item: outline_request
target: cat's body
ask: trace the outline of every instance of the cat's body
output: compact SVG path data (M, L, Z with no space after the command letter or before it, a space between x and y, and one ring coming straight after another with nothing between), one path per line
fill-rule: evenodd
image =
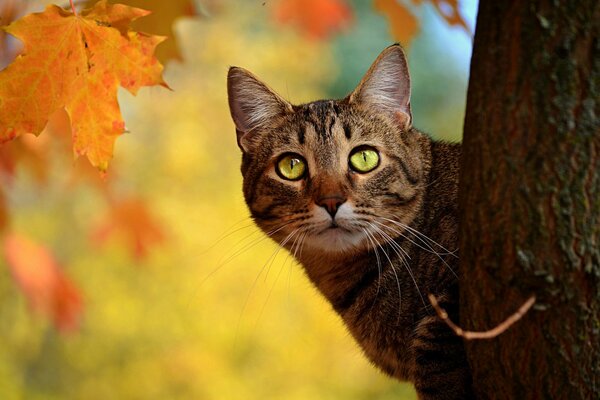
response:
M420 398L462 399L471 398L470 377L462 342L434 313L427 299L428 294L435 295L454 320L458 317L457 200L460 145L433 141L412 127L409 98L410 84L405 58L398 45L385 49L353 94L342 100L323 100L299 106L291 106L244 69L231 68L228 85L232 115L236 124L239 144L243 151L244 196L255 220L263 230L299 260L311 280L339 314L370 360L389 375L414 383Z

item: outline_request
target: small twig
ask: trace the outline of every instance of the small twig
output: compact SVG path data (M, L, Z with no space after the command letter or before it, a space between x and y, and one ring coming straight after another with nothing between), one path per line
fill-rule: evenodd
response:
M524 314L529 310L536 300L535 296L531 296L517 311L491 330L481 332L467 331L464 330L454 323L449 317L446 311L440 307L434 295L429 294L429 299L438 316L455 332L455 334L467 340L480 339L489 339L494 338L504 332L513 324L523 317Z
M73 0L69 0L73 14L76 16L77 16L77 14Z

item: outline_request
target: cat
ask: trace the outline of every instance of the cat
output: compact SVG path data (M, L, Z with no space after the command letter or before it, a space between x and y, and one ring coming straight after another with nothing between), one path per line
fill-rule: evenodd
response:
M471 377L462 341L436 315L425 296L433 293L452 320L458 320L458 214L457 203L460 144L436 141L413 128L410 101L410 80L406 56L399 44L387 48L379 55L353 92L342 100L321 100L301 105L291 105L246 69L235 67L229 68L227 84L229 105L242 155L243 194L255 223L269 236L291 252L303 267L310 280L331 304L371 362L390 376L414 383L419 399L472 399Z

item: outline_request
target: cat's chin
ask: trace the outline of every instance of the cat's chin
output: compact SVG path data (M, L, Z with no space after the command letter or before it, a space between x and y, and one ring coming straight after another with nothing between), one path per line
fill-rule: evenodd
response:
M322 231L318 234L312 235L306 239L306 246L326 253L340 253L354 251L363 247L365 242L367 239L365 235L362 231L351 231L347 229L339 227L332 227Z

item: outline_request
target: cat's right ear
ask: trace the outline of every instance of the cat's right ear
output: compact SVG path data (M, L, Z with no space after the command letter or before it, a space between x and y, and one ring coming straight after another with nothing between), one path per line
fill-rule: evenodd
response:
M229 106L231 115L236 127L237 139L238 144L243 151L247 151L251 148L254 137L253 134L256 130L267 125L277 117L292 111L292 106L251 73L243 68L235 67L231 67L228 72L227 85Z
M396 120L403 129L409 129L412 124L412 117L410 103L410 79L407 60L402 47L397 43L385 49L373 63L357 87L349 96L350 103L359 103L378 111L386 113Z

